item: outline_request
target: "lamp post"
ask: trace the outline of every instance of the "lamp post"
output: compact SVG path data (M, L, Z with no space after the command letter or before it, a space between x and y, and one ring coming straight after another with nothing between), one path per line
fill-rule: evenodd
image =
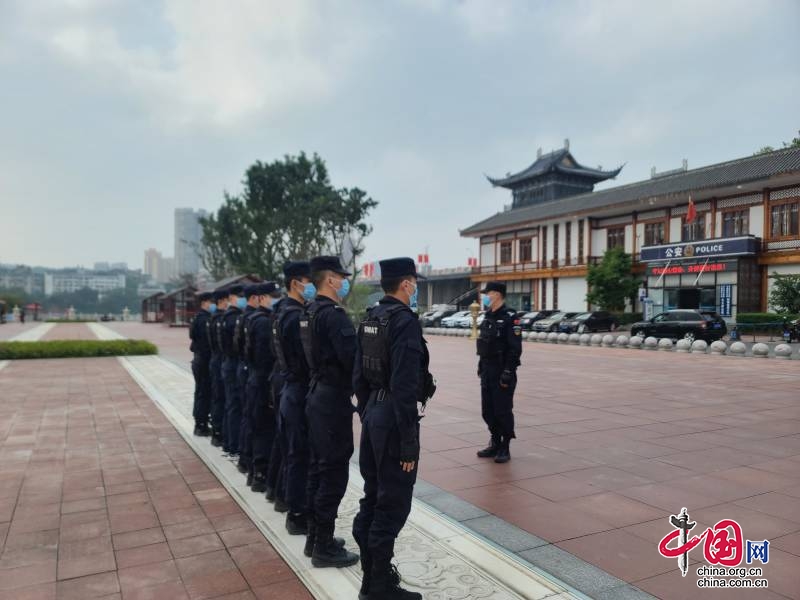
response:
M480 306L476 299L469 307L471 315L472 321L472 327L470 337L470 339L474 340L478 338L477 331L477 320L480 310Z

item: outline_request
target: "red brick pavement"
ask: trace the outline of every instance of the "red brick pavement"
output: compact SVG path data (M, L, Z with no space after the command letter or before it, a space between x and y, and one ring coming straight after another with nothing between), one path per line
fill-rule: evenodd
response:
M59 323L49 331L42 337L42 341L57 340L96 340L96 337L86 323Z
M179 600L186 598L311 598L303 585L156 407L114 358L15 361L0 372L0 600L114 598Z
M7 340L39 325L39 322L26 321L24 325L17 322L10 322L0 325L0 341Z

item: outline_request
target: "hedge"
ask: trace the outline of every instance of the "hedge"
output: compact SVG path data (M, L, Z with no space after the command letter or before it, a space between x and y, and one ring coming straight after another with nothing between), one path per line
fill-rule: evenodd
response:
M739 312L736 318L737 324L762 324L767 323L772 324L781 323L785 320L793 320L798 317L795 315L776 313L749 313Z
M80 318L82 319L53 318L49 318L44 321L47 323L93 323L98 322L98 319L88 319Z
M141 355L158 354L156 346L145 340L127 340L61 340L26 342L0 342L0 360L52 358L72 358Z

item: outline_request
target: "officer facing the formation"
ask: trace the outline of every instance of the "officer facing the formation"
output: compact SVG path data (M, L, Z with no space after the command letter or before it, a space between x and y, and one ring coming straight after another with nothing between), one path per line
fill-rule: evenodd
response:
M246 303L242 313L237 320L234 332L234 339L238 349L239 362L237 368L237 379L241 393L242 405L242 413L239 430L239 439L240 453L237 467L240 472L248 474L248 485L252 484L251 468L252 457L251 452L252 446L251 437L251 422L248 416L251 410L247 403L248 399L246 391L249 369L249 359L246 349L246 341L248 334L248 328L251 317L256 313L259 306L259 299L258 292L260 284L250 284L244 286L243 293Z
M245 413L243 417L248 422L247 437L244 441L243 454L247 453L249 460L248 482L253 492L266 492L266 479L272 445L275 435L275 424L274 403L271 391L270 379L274 364L274 358L272 346L271 307L278 288L274 281L251 286L247 292L257 299L258 308L249 316L246 326L245 355L248 366L248 377L245 390Z
M309 517L316 529L311 562L316 567L346 567L358 562L359 557L338 544L333 535L339 505L346 491L349 473L349 461L353 451L353 430L352 379L356 348L356 332L346 312L338 303L348 295L350 273L345 270L336 256L317 256L310 261L311 279L317 291L316 299L308 306L300 324L300 333L304 351L311 375L306 411L308 420L311 455L308 492Z
M489 446L477 452L479 458L494 458L496 463L504 463L510 460L509 444L514 435L513 396L517 381L516 370L519 365L522 349L520 324L515 312L505 306L506 285L498 282L488 282L481 292L484 296L482 302L486 311L484 319L481 325L477 342L477 353L479 357L478 372L481 382L481 400L482 416L490 431L491 437Z
M242 396L237 374L239 362L239 356L238 339L234 339L237 321L242 317L242 312L246 305L246 301L243 295L243 285L236 284L229 287L229 305L222 318L221 325L220 345L223 351L222 373L225 391L225 427L224 438L225 444L223 448L228 455L232 457L239 454L239 432L241 425L242 403Z
M211 402L211 417L212 433L211 444L216 447L223 446L224 430L225 399L224 382L222 374L222 364L224 357L221 342L222 318L228 308L228 293L226 289L214 291L214 298L215 304L212 304L212 315L208 322L208 334L211 351L211 358L209 363L212 393Z
M381 286L385 294L377 306L371 308L359 328L359 345L353 382L362 424L359 461L361 473L364 479L364 496L360 502L360 509L353 523L353 535L360 548L363 574L360 600L420 600L422 595L402 589L399 576L390 562L394 552L394 543L410 512L420 450L418 402L425 403L435 393L435 383L428 370L429 356L418 318L415 314L418 290L416 267L412 258L396 258L381 261Z
M211 317L211 309L213 298L213 293L206 292L198 295L200 309L192 321L189 333L191 341L190 349L193 353L192 370L195 382L193 413L195 423L194 436L209 436L208 424L212 391L210 370L211 348L209 344L208 330Z

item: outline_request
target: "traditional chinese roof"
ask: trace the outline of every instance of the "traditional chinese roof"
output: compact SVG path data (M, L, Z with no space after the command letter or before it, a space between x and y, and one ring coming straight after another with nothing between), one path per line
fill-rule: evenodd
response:
M541 156L531 165L525 169L515 174L510 174L503 178L494 178L486 176L490 183L495 186L513 189L550 173L559 173L583 178L593 183L597 183L617 176L621 170L622 166L612 171L606 171L586 167L577 162L568 149L560 149Z
M212 283L208 286L208 290L218 290L223 289L231 285L239 283L258 283L262 281L256 274L241 274L239 275L235 275Z

